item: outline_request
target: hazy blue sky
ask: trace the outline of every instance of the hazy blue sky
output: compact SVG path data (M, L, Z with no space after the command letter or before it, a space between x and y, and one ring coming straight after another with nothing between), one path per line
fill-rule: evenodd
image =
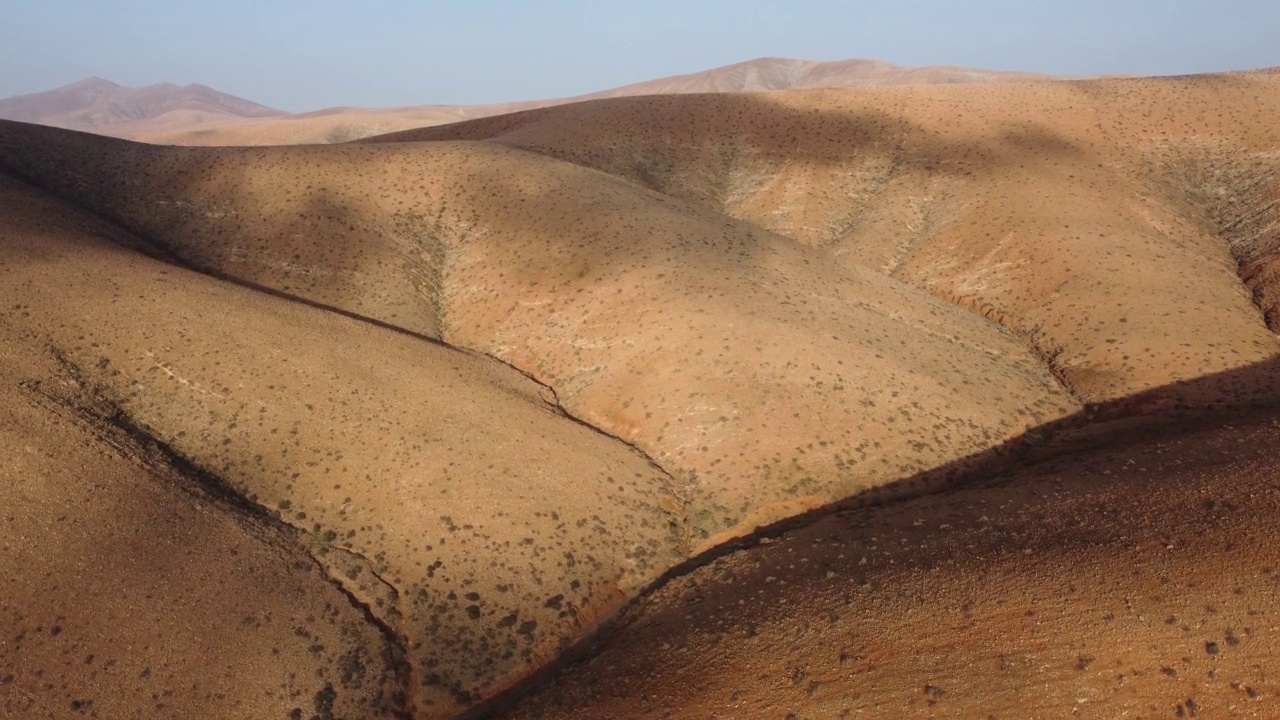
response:
M342 104L381 106L435 103L470 103L566 96L768 55L822 60L869 57L906 65L949 64L1067 74L1125 73L1170 74L1280 65L1280 0L888 0L881 2L818 0L655 0L607 3L586 0L413 2L409 0L350 0L343 2L283 0L0 0L0 97L47 89L95 74L125 85L198 82L292 112Z

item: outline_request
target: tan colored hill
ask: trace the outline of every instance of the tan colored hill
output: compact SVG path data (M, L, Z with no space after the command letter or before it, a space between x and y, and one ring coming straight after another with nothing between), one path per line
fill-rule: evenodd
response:
M54 90L0 99L0 118L105 134L132 133L140 126L146 126L149 132L159 132L168 127L180 127L187 130L203 125L221 125L249 120L284 116L283 112L197 84L181 86L165 83L136 88L124 87L99 78L90 78Z
M1139 587L1118 569L1128 538L1148 539L1219 484L1247 544L1229 564L1189 549L1161 571L1176 588L1272 553L1269 435L1280 392L1280 338L1275 333L1280 254L1276 75L880 88L612 99L537 110L349 144L266 148L170 148L0 121L0 349L7 354L0 428L20 448L0 470L15 500L0 533L10 587L0 617L13 618L0 710L24 716L79 709L207 715L232 705L253 716L444 718L492 710L562 662L594 647L634 649L636 662L684 662L644 613L665 611L666 589L625 617L642 618L633 635L615 617L663 581L706 584L730 563L749 583L715 586L717 613L699 618L698 633L731 623L846 620L896 626L883 662L903 684L876 689L891 710L918 678L899 588L926 614L981 579L987 558L1004 558L1009 592L981 612L1019 619L1040 582L1053 597L1075 558L1122 592ZM878 594L797 596L761 616L742 608L781 579L800 587L814 568L790 540L717 561L729 548L787 529L877 547ZM678 672L656 664L618 688L626 707L575 687L572 673L519 711L586 717L725 714ZM208 571L167 594L145 590L176 571L124 553L96 559L123 536L137 547L198 547ZM732 655L690 645L710 684L767 673L820 642L757 657L724 640ZM1043 653L1059 658L1087 640L1118 654L1094 625L1070 625L1064 604L1046 603ZM1264 580L1240 580L1229 628L1272 631L1236 615L1271 601ZM964 682L1008 708L1028 705L1018 674ZM994 640L947 635L955 677ZM792 692L760 680L752 707L784 711ZM1165 651L1148 628L1128 632L1142 663ZM1253 674L1227 680L1267 693L1269 665L1249 654ZM647 709L637 698L685 682L672 707ZM1122 481L1114 456L1145 464L1154 480ZM1002 504L1019 509L991 533L979 526ZM836 549L824 581L855 576ZM1050 672L1053 708L1073 686ZM1142 703L1167 700L1143 679L1135 691ZM940 567L936 607L921 567ZM1223 538L1191 523L1176 538ZM1119 596L1082 590L1084 608ZM839 525L850 516L883 532ZM971 533L954 544L942 524ZM49 509L78 496L74 513ZM826 711L798 703L797 718Z
M145 241L99 225L17 183L7 201L6 307L16 308L5 339L43 362L18 385L45 389L91 428L134 428L259 516L279 513L292 548L304 547L400 649L368 671L411 682L387 697L340 681L342 656L322 656L322 682L295 692L338 695L362 706L414 707L421 717L444 717L503 690L577 641L661 573L722 534L743 534L754 526L962 456L1069 411L1072 404L1014 340L963 312L873 276L822 272L819 258L779 238L536 155L474 147L349 147L220 151L157 148L15 124L0 139L9 171L28 176L42 168L41 183L135 229ZM451 361L427 340L220 283L118 247L156 248L153 252L308 301L496 355L555 385L565 409L652 453L667 470L661 472L621 443L562 419L529 382L464 354ZM651 246L657 264L625 260L602 226L582 226L576 241L562 230L580 211L564 188L599 188L598 201L666 233ZM483 233L444 211L500 178L534 179L541 173L543 201L522 211L506 198L475 206L488 217ZM154 686L114 676L113 697L141 697ZM936 428L875 435L913 413ZM451 173L470 182L422 191L421 179ZM635 325L638 302L651 304L653 322ZM756 346L757 369L729 350ZM22 628L48 626L21 606ZM990 406L977 401L1000 391L1009 398ZM740 314L737 329L722 326L727 312ZM891 340L902 347L885 355L875 349ZM801 361L830 356L830 369ZM914 387L938 388L909 402ZM817 422L835 431L813 438ZM550 272L565 257L563 278Z
M634 450L562 415L545 389L494 361L191 272L127 249L135 239L69 205L6 178L3 184L3 281L6 433L4 557L6 588L0 608L7 633L0 657L8 671L0 716L31 717L90 706L104 716L125 717L153 709L177 716L225 716L228 701L250 716L287 717L294 707L344 718L415 712L417 717L448 717L546 663L679 558L668 478Z
M16 173L115 220L191 265L492 355L553 387L569 412L644 450L679 480L689 544L699 549L723 533L742 534L757 524L962 458L1077 410L1078 406L1019 339L974 315L867 270L834 266L823 254L774 234L574 165L487 144L430 144L218 150L143 146L16 125L0 139L0 153ZM80 184L89 173L101 181Z
M0 100L0 118L88 131L150 143L188 145L263 145L343 142L374 135L599 98L673 93L720 92L871 85L1008 82L1047 78L1042 75L943 66L911 68L868 59L825 62L777 58L762 58L693 74L660 79L569 98L475 105L432 105L382 109L339 107L290 115L197 85L180 88L167 84L131 89L93 78L48 92Z
M820 61L766 57L700 72L657 79L588 95L582 99L668 94L710 93L889 85L1009 82L1050 79L1046 75L1020 72L984 70L951 66L906 67L871 59Z
M1266 359L1276 353L1280 206L1280 127L1263 108L1280 101L1280 86L1271 75L1239 75L1165 79L1038 83L981 87L926 87L623 99L541 110L386 136L384 140L479 140L531 151L604 172L780 233L846 267L871 268L975 312L1026 338L1082 402L1097 403ZM1209 402L1211 397L1186 398L1174 388L1165 404Z
M1107 446L1045 460L999 481L895 507L830 516L771 542L734 552L675 580L644 600L598 655L501 716L512 720L566 718L835 718L1274 717L1280 710L1280 562L1279 426L1274 412L1260 416L1224 418L1113 437Z

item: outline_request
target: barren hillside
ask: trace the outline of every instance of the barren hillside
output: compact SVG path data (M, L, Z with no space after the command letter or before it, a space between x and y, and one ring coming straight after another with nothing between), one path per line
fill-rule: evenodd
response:
M1218 418L1193 428L1168 428L1121 435L1106 447L1045 460L1006 478L901 506L833 515L770 542L730 554L666 585L637 606L602 652L503 716L523 720L587 716L601 720L647 718L1088 717L1273 717L1280 708L1280 565L1276 564L1280 511L1280 427L1273 414Z
M1096 403L1269 358L1277 351L1277 261L1280 257L1280 125L1271 109L1280 101L1280 83L1267 74L1163 79L1066 82L969 87L927 87L624 99L542 110L386 136L381 140L479 140L532 151L601 171L778 232L805 246L824 250L835 265L870 268L986 317L1023 336L1083 403ZM1168 403L1208 403L1214 398L1173 396ZM1226 387L1217 399L1238 393Z
M741 534L762 521L841 499L924 469L945 466L1080 408L1018 338L972 314L866 269L830 264L823 253L780 236L586 168L521 151L468 143L217 150L146 147L27 126L13 128L0 144L15 171L117 221L190 265L491 355L554 388L568 412L644 450L677 479L690 547L702 548L724 533ZM85 173L95 173L103 182L78 185Z
M4 346L17 362L6 374L6 426L19 450L6 469L7 513L4 616L21 638L4 648L6 668L26 667L3 709L17 717L57 711L84 697L113 717L152 693L182 691L166 703L176 715L217 715L206 693L243 697L247 710L283 718L299 700L335 691L346 716L414 709L424 717L445 716L538 668L679 558L668 477L632 449L564 416L548 391L499 363L320 309L209 278L127 249L133 238L66 205L6 179L4 185ZM176 504L188 515L193 509L218 518L220 556L189 560L181 538L165 537L174 523L137 526L173 555L154 568L127 554L96 562L105 541ZM261 658L244 657L231 634L206 659L217 673L189 687L198 664L189 644L220 633L223 622L244 633L263 624ZM207 616L167 597L141 596L146 587L205 562ZM229 593L224 587L257 566L269 578L286 571L297 576L285 595ZM118 661L64 687L42 689L40 677L91 656ZM77 594L125 616L110 624L90 607L46 602L70 590L73 575ZM300 660L288 666L270 658L268 643L281 643ZM261 672L268 699L237 681L239 674ZM61 494L80 496L71 516L58 509ZM251 545L265 559L240 558L236 543ZM105 499L94 490L109 472L111 494ZM120 650L140 640L148 645L134 654ZM65 457L59 448L82 448L80 456ZM40 559L57 547L57 566ZM173 624L184 625L182 636L166 635ZM198 537L193 551L212 553Z
M521 717L826 717L840 709L919 714L1042 707L1056 717L1087 701L1122 710L1275 702L1273 621L1274 579L1254 567L1275 554L1275 409L1280 396L1280 136L1278 76L1261 73L1165 79L874 88L609 99L548 108L338 145L253 148L163 147L0 121L0 342L6 463L2 619L13 628L0 652L0 710L21 717L90 709L105 716L214 715L443 718L504 707L567 659L602 653L514 710ZM622 666L628 679L609 697L592 690ZM912 620L930 613L952 618L935 634ZM1182 645L1217 642L1209 666ZM1009 675L977 670L1004 657ZM1103 585L1072 582L1073 566Z

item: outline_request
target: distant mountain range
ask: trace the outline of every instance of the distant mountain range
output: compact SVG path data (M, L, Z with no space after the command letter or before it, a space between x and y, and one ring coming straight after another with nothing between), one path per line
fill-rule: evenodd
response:
M149 141L185 144L262 144L341 141L367 135L592 99L641 95L756 91L873 85L1010 82L1051 79L1044 75L942 66L911 68L876 60L860 59L824 62L781 58L762 58L700 72L657 79L571 98L468 106L427 105L385 109L339 107L292 115L197 83L178 87L170 82L131 89L96 77L51 90L0 100L0 118Z
M125 87L101 78L93 77L52 90L0 100L0 118L88 131L99 131L114 126L157 119L173 113L183 114L188 121L197 122L195 116L206 115L218 118L256 119L287 116L284 112L198 84L182 86L164 83L137 88Z

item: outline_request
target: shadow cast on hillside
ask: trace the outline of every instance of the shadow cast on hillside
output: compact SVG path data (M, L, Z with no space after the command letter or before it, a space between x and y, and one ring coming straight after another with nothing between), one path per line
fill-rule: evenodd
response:
M1057 459L1153 437L1168 439L1260 412L1274 414L1280 411L1280 356L1265 362L1146 391L1129 397L1091 406L1079 413L1040 426L1002 444L979 453L772 524L718 546L674 566L560 658L515 687L459 716L459 720L486 719L510 710L528 696L551 684L562 672L597 655L629 625L646 599L675 580L730 554L755 547L835 517L856 513L874 513L876 508L906 508L915 500L1012 482L1016 473ZM1221 395L1224 388L1253 390L1245 400L1202 407L1168 405L1169 397L1189 398ZM665 622L671 647L685 647L678 635L692 630L685 624ZM773 569L764 567L759 578L735 577L735 584L762 588L765 574ZM937 488L930 492L918 492L921 487Z
M325 146L246 148L192 148L153 146L39 126L0 122L0 170L119 227L140 238L151 256L222 278L238 281L425 334L438 334L439 299L431 246L397 224L395 215L373 216L363 210L360 183L376 172L368 149ZM379 314L378 298L389 298Z
M368 316L358 298L386 293L385 286L372 291L358 279L383 272L378 266L394 256L403 266L404 275L393 278L407 296L424 284L414 277L432 269L431 247L456 248L467 241L465 228L511 229L502 224L546 215L565 222L569 212L593 213L600 226L585 249L578 235L543 226L528 249L512 242L505 245L522 274L538 269L539 260L559 262L566 248L585 256L594 267L625 266L654 259L686 265L696 260L694 253L655 259L653 243L643 242L657 229L682 223L735 222L647 188L621 197L598 193L601 177L589 168L570 167L540 156L547 169L536 182L485 152L461 156L455 166L445 165L458 179L457 187L429 191L415 183L405 187L399 215L433 220L436 226L426 239L397 227L396 216L372 217L352 209L366 199L361 183L376 171L384 150L362 145L241 148L198 148L155 146L54 128L0 121L0 167L15 177L132 232L165 256L195 269L265 286L261 271L239 260L237 253L252 253L259 265L273 263L276 267L310 259L322 271L288 287L274 289ZM745 252L738 234L711 226L703 243L685 242L686 249L704 248L703 263L717 265L726 254ZM279 194L265 199L248 188L260 189L269 181L279 184ZM334 173L313 175L314 169L332 165ZM462 197L489 203L478 207ZM289 212L276 208L282 198ZM395 162L413 163L411 155Z
M905 116L873 108L804 110L758 94L662 96L591 101L381 136L352 145L249 148L194 148L157 146L20 123L0 122L0 163L18 177L124 227L201 270L258 281L248 266L230 268L232 247L242 245L282 266L297 252L325 260L326 276L302 278L321 288L324 304L363 295L355 278L370 273L387 252L400 252L411 266L421 265L406 248L386 246L409 241L372 227L350 207L360 199L359 183L377 168L369 145L408 140L490 140L632 183L649 194L621 199L595 191L600 179L549 164L539 183L512 177L512 168L482 153L467 156L454 171L470 198L504 198L488 214L442 191L438 195L406 187L407 207L428 216L447 207L453 225L480 227L509 215L524 217L566 211L565 202L581 202L583 212L598 214L631 202L626 211L638 217L610 219L593 234L592 265L622 265L652 258L648 238L662 225L677 221L743 223L723 215L726 199L747 176L767 175L789 162L836 164L873 155L886 155L891 165L879 184L907 171L944 176L977 163L992 172L1021 160L1027 152L1065 158L1083 152L1067 139L1038 124L1009 125L997 136L974 140L944 137ZM561 114L588 112L580 143L541 146L502 137L529 123L554 123ZM590 124L620 123L649 110L660 127L650 138L626 138L626 127L617 131L621 150L592 132ZM704 261L717 266L726 253L743 253L737 235L710 228ZM261 186L272 177L295 217L283 217L246 189ZM333 176L305 177L313 168L330 164L344 171ZM459 245L463 238L432 237L433 245ZM700 254L684 252L670 261L697 262ZM575 234L549 233L567 248ZM312 288L276 288L301 295ZM403 281L413 285L411 267ZM687 241L685 251L700 249Z
M990 134L973 138L945 135L901 113L870 107L807 108L786 104L771 94L737 93L670 95L600 99L364 138L361 143L456 141L486 141L511 146L621 177L658 192L722 210L734 179L762 167L777 169L788 163L837 166L878 154L890 156L895 174L913 170L944 175L975 167L994 173L1018 165L1031 156L1065 160L1082 157L1085 153L1076 143L1042 123L1020 122L984 128ZM559 142L563 128L572 128L574 143Z

